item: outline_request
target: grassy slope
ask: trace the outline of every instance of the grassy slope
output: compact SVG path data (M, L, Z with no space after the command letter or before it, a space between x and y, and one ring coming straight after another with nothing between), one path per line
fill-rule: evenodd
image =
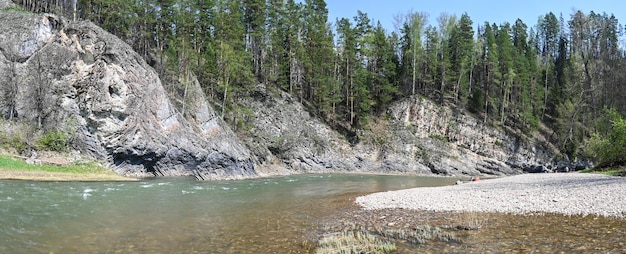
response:
M137 179L128 178L118 175L113 172L94 163L78 163L65 166L47 165L30 165L19 159L6 155L0 155L0 179L9 180L21 180L44 181L131 181Z

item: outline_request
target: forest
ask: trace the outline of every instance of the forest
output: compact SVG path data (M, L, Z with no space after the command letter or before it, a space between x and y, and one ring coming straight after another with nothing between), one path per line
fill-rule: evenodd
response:
M360 10L353 16L330 21L325 0L39 0L14 0L29 11L53 13L64 16L69 20L90 20L126 41L156 69L170 94L180 99L175 101L185 114L187 86L196 78L220 115L236 129L243 124L250 111L237 102L240 98L249 96L259 83L286 91L296 98L314 114L336 129L353 131L366 127L369 119L385 116L387 107L399 99L420 95L442 105L468 111L491 125L519 130L530 136L543 123L552 130L550 140L571 158L584 154L608 163L623 160L626 155L626 92L626 52L620 39L626 28L612 14L575 11L565 14L546 13L535 21L514 20L500 24L474 21L466 14L459 16L442 13L435 18L426 13L412 11L395 16L398 28L392 32ZM617 151L608 151L606 147L615 147Z

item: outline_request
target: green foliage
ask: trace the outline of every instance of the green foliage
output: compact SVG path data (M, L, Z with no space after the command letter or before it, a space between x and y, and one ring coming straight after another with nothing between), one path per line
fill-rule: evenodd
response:
M494 143L495 145L499 147L503 147L503 145L502 141L498 140L497 139Z
M17 6L7 6L1 10L0 11L12 12L27 13L28 13L28 11L21 7Z
M586 155L598 161L600 166L603 166L626 162L626 119L613 110L607 110L606 114L611 120L611 127L605 135L597 132L593 134L586 141L585 151Z
M68 149L68 144L71 137L69 134L59 131L52 130L46 132L37 140L37 144L38 148L42 150L59 151L64 151Z
M439 140L446 143L450 142L450 140L448 136L444 135L433 134L433 135L428 136L433 139Z
M593 168L585 169L578 172L582 173L597 173L605 175L614 176L626 176L626 168L622 167L623 168L603 168L599 169L597 168Z
M20 153L24 151L29 147L27 141L25 134L21 132L10 134L2 132L0 132L0 147L4 148L5 149L13 149L18 153Z

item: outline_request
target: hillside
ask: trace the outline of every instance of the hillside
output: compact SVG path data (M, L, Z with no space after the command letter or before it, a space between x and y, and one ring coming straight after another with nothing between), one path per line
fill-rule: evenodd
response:
M458 175L503 175L518 174L540 166L570 168L589 165L559 161L561 143L552 144L554 132L542 123L532 126L537 116L518 118L520 112L512 108L501 110L468 97L459 98L442 89L440 95L421 84L427 96L404 94L389 87L388 94L382 90L326 90L338 80L318 79L317 87L302 83L282 83L235 64L236 57L226 62L213 58L219 66L231 68L226 74L205 72L201 65L210 65L209 59L192 59L185 50L168 52L151 49L138 53L136 48L88 21L73 22L52 14L34 14L23 11L6 0L0 2L3 26L0 31L0 76L5 97L0 105L4 121L25 123L33 133L61 132L69 135L69 147L101 162L120 174L130 176L194 176L199 179L227 179L314 172L365 172ZM206 49L219 55L237 49L218 47ZM302 66L289 70L300 74L308 71ZM346 91L350 96L343 98L330 96ZM581 128L575 123L569 133ZM315 94L322 90L331 94ZM483 113L479 105L489 112Z

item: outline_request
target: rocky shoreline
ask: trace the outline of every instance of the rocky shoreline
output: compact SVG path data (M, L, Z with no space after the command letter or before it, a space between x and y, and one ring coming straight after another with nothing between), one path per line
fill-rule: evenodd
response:
M570 173L562 174L525 174L462 184L453 186L419 188L371 194L357 198L355 202L367 210L388 209L398 208L404 209L432 211L471 212L487 212L521 214L551 213L569 215L590 215L626 218L626 200L622 197L626 190L626 177L614 177L596 174Z

